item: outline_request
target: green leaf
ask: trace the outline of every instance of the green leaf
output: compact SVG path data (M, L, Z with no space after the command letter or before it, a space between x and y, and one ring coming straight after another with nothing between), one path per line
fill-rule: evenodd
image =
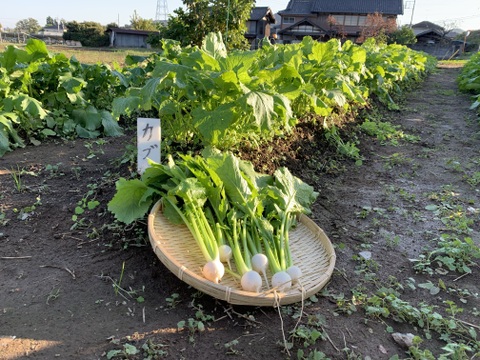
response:
M90 106L86 109L75 109L72 113L73 118L77 121L80 126L86 130L91 131L97 130L101 124L101 117L97 110L92 106Z
M272 129L272 118L276 115L274 107L274 97L271 95L263 92L257 91L252 91L245 95L244 99L245 103L252 107L254 117L256 126L260 129Z
M227 58L227 50L225 45L223 41L222 34L219 32L215 33L211 32L204 38L201 49L215 59L223 58Z
M108 351L108 352L106 356L108 360L109 360L119 355L121 355L122 351L123 350L112 350Z
M124 350L126 355L135 355L140 352L139 351L136 347L130 344L126 343L125 345L124 343Z
M51 136L55 136L57 135L55 131L54 131L50 129L46 128L41 130L41 134L46 137Z
M99 132L101 131L93 130L89 130L85 128L80 125L77 125L75 128L77 135L81 138L89 139L93 139L99 137L101 133Z
M40 40L34 39L29 39L26 46L25 45L25 50L30 54L36 54L37 56L41 56L41 58L44 58L49 56L50 55L45 42ZM29 60L33 62L34 59Z
M99 205L100 205L100 202L96 200L92 200L87 203L87 207L89 210L93 210L94 209Z
M141 107L141 100L140 96L127 96L125 97L118 97L113 100L112 110L114 118L118 118L120 115L125 114L129 115L136 110Z
M431 295L435 295L439 293L440 292L440 288L438 287L430 281L429 281L426 283L418 284L418 287L421 288L429 290L429 291Z
M318 193L314 191L314 188L300 179L292 175L288 168L283 167L278 169L274 173L275 183L275 188L271 188L272 191L277 190L276 193L277 197L276 202L284 212L309 214L311 212L310 207L317 197Z
M110 112L106 111L107 110L103 110L99 112L99 113L101 120L101 121L103 128L104 135L109 136L119 136L123 135L123 131L116 120L113 117Z
M68 92L66 93L71 93L75 94L80 92L87 84L87 82L83 79L78 77L74 77L70 74L67 75L58 77L59 85L59 86L63 88Z
M115 218L127 224L129 224L136 220L145 216L153 202L152 196L155 190L147 187L144 182L138 179L128 180L121 178L116 183L116 188L117 192L108 204L108 210L114 214Z
M15 110L28 113L31 117L43 119L48 115L40 101L25 94L18 94L7 97L3 101L5 106L5 110L10 111Z
M75 208L75 213L76 215L80 215L84 213L84 209L82 207L78 206L76 207Z
M11 151L9 138L9 134L8 133L3 126L0 126L0 157L4 155L6 152Z
M256 198L256 190L250 188L246 179L242 175L240 168L240 160L230 153L224 155L223 161L216 171L218 175L224 184L227 195L231 201L241 208L245 209L244 213L248 214L247 208L254 209L256 202L251 200Z
M197 108L192 111L193 123L198 130L202 137L204 142L209 145L217 145L222 139L226 132L234 123L236 119L235 103L228 103L230 104L225 104L218 107L212 111L207 110L202 107Z
M12 151L11 146L16 147L24 147L24 142L18 135L14 128L14 124L18 121L18 117L15 113L9 112L0 112L0 157L4 155L8 151Z

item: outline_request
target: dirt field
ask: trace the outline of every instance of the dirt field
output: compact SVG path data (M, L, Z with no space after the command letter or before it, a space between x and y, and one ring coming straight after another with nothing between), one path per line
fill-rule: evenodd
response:
M408 358L407 349L394 340L392 332L411 333L424 339L419 349L428 349L437 357L447 351L438 331L432 331L430 341L423 328L392 313L384 318L365 305L381 287L397 290L400 298L416 307L426 304L447 318L452 308L449 300L464 310L454 316L479 333L480 300L479 259L469 266L473 272L464 276L457 272L434 269L432 275L415 272L410 259L418 259L425 249L433 248L442 233L468 234L478 244L480 227L480 126L467 95L459 94L455 82L459 68L443 68L430 75L422 85L411 92L401 110L384 114L384 120L400 126L405 134L418 137L420 141L384 140L361 136L359 146L365 159L360 167L352 161L332 159L323 154L314 136L297 136L293 152L285 152L282 163L320 192L312 218L327 234L335 246L337 259L335 272L323 292L301 304L282 307L280 316L277 309L234 306L200 293L182 282L159 262L148 243L144 224L128 229L114 222L105 206L115 192L113 184L119 175L127 176L131 170L118 160L125 159L125 146L134 143L131 136L101 140L58 141L16 150L0 158L0 359L185 359L228 358L269 359L299 358L298 351L303 350L303 359L389 359L397 353L399 359ZM453 223L441 218L435 210L448 205L464 213L463 222ZM256 164L271 166L271 157L266 151L251 155ZM73 222L72 217L77 206L84 210ZM287 351L284 339L294 344Z

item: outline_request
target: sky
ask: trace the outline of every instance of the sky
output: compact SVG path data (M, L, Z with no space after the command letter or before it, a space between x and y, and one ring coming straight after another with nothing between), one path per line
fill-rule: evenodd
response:
M155 19L157 7L157 0L84 0L76 2L61 0L22 0L21 5L14 1L3 0L0 9L0 23L5 28L14 28L18 20L33 18L37 20L41 26L45 25L48 16L69 21L93 21L105 25L112 23L118 23L122 26L129 24L135 11L140 18ZM404 0L405 14L399 18L400 25L414 24L423 21L428 21L436 23L447 28L460 28L464 30L480 30L480 0ZM289 0L257 0L256 6L268 6L275 12L285 9ZM160 0L160 4L166 1L169 14L183 5L181 0Z

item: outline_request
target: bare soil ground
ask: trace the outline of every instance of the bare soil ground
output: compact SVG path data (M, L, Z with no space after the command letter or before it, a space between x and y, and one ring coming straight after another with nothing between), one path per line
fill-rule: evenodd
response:
M271 150L264 149L249 156L260 170L283 164L321 193L311 216L336 246L336 270L323 292L305 302L300 324L305 326L303 336L297 330L293 349L285 351L284 338L291 342L302 304L282 307L280 316L277 309L234 306L198 292L167 271L149 247L144 223L128 229L114 222L105 206L115 192L113 184L119 175L128 176L131 169L119 162L125 152L125 146L133 144L131 136L101 140L56 141L15 150L0 159L0 359L106 359L108 355L131 359L182 359L229 358L270 359L297 358L297 349L303 349L305 358L316 349L328 358L388 359L397 353L400 358L407 358L406 349L394 341L390 332L412 333L425 339L423 329L391 317L383 319L366 315L359 293L369 296L382 286L396 287L404 300L416 305L422 301L438 307L440 313L445 314L445 300L451 300L464 309L457 317L478 327L480 320L478 315L480 287L478 261L472 267L473 273L465 276L454 273L428 275L415 273L410 258L417 258L447 227L427 206L448 201L468 208L469 234L478 244L480 227L480 186L467 179L480 170L480 129L478 118L470 109L470 97L458 92L455 81L459 68L443 68L430 75L423 84L411 92L399 111L376 115L401 127L406 134L418 136L421 141L382 141L360 134L360 148L365 159L361 167L352 161L332 158L309 128L298 129L295 140ZM408 281L438 284L439 277L452 291L441 291L433 296L428 289L407 287ZM434 332L432 337L421 346L438 355L445 344ZM72 216L79 203L85 210L74 223ZM93 199L101 204L91 209L85 205ZM198 321L205 323L205 331L198 331ZM321 335L316 341L311 330L317 330ZM177 328L182 320L187 324L182 331Z

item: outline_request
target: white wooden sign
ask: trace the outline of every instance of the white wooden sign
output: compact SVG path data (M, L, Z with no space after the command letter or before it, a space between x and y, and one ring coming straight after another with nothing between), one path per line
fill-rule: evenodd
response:
M137 118L137 149L138 153L137 158L137 173L142 174L148 166L149 168L148 159L160 163L161 157L161 149L160 145L161 137L161 130L160 119L146 118Z

